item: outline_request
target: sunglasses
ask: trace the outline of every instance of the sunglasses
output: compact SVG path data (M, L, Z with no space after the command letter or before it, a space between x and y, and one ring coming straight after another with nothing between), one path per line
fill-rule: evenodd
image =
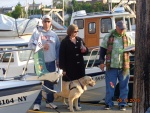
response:
M74 33L80 32L78 31L74 31Z
M50 23L52 21L44 21L44 23Z

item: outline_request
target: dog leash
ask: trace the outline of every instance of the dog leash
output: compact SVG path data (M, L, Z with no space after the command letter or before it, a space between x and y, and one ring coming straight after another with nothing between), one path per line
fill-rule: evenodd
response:
M53 107L47 99L43 96L42 97L51 107L52 108L58 113L60 113L60 111L59 111ZM49 109L50 109L50 108L49 107Z

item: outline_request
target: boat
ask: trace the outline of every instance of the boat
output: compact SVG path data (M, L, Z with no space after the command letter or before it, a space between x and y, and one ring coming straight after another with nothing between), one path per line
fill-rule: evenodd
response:
M1 78L0 81L0 113L19 113L17 112L23 113L27 113L27 112L34 102L41 90L41 82L39 81L28 81L12 80L6 80Z
M3 62L6 57L8 60L8 65L6 71L6 73L3 77L1 74L0 79L0 112L3 113L17 113L18 111L22 113L26 113L30 107L31 107L41 90L45 91L46 92L54 91L56 92L61 91L61 82L62 80L60 76L58 76L62 74L50 73L48 72L44 74L46 75L41 76L41 77L35 74L33 75L26 75L25 72L31 56L32 50L27 48L23 49L14 49L13 51L12 47L11 50L1 50L0 53L0 61L2 61ZM17 76L7 76L7 73L10 68L8 67L11 65L11 61L15 61L18 59L14 59L17 57L13 57L13 52L17 51L20 52L20 51L22 52L25 50L29 50L30 52L30 53L27 58L26 64L23 70L21 75L16 75L18 74L16 71L15 75ZM54 90L52 90L43 85L41 81L43 81L44 80L50 80L56 83ZM35 55L33 56L39 56L37 55L39 54ZM20 45L21 46L22 42ZM41 58L40 61L41 63ZM14 70L16 70L15 68ZM13 71L12 73L14 73Z
M88 48L92 48L95 47L100 46L101 43L104 36L109 33L112 29L115 29L117 21L122 20L126 23L127 27L127 31L126 31L129 36L131 36L134 41L135 41L135 32L132 28L133 24L132 25L131 19L133 19L133 15L130 13L125 11L123 7L118 7L113 11L115 12L106 11L98 12L88 13L87 14L85 10L75 11L77 12L72 13L70 24L75 24L77 25L79 29L78 30L78 36L82 38L84 40L85 44ZM66 30L56 30L55 32L57 33L61 40L67 35Z
M104 72L100 71L98 57L99 59L99 50L100 42L101 44L103 38L111 29L115 29L115 22L119 20L123 20L127 25L127 32L135 41L135 31L132 31L131 27L131 23L130 19L132 16L130 13L122 11L121 12L116 10L117 11L111 13L107 11L103 12L89 13L89 14L82 10L83 11L78 11L73 13L72 15L70 24L77 24L79 28L79 32L78 35L84 40L87 47L89 48L90 52L87 56L84 56L86 71L85 69L86 75L90 75L96 82L96 84L93 88L88 87L88 90L84 92L81 96L81 101L100 101L104 99L106 91L105 90L106 85L105 84L105 70ZM13 67L21 67L21 69L21 71L26 68L23 67L26 65L22 63L25 61L21 61L19 54L24 52L13 52L14 56L14 60L10 65L10 69L11 71L7 73L7 76L10 76L12 72L14 72L16 69L14 70ZM13 44L8 43L8 41L2 42L0 44L0 49L12 48L23 48L27 47L27 42L24 43L24 40L20 41L14 41ZM29 62L29 66L31 66L32 67L27 67L25 71L25 73L31 75L29 74L34 73L34 68L33 70L34 61L32 56ZM57 33L61 41L66 35L66 30L56 30L55 32ZM129 93L131 94L130 98L132 98L132 93L133 86L132 88L133 82L133 74L132 72L131 74L129 84L129 85L132 84L129 88ZM3 71L9 66L6 66L4 61L3 63L0 67L1 69L0 71L5 77L6 71ZM120 88L116 88L115 94L118 96L118 89ZM25 57L30 54L23 53L22 56ZM131 56L131 60L134 62L134 56ZM133 69L131 68L133 73L134 67L134 65L132 62L131 66L132 64ZM23 43L21 46L19 42ZM9 54L7 57L11 55ZM19 71L20 69L16 70ZM17 63L14 62L19 62Z

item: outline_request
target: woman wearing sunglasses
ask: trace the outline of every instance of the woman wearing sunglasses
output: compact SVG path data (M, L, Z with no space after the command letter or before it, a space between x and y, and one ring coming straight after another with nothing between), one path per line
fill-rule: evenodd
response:
M78 35L78 26L74 24L73 24L69 26L67 30L67 35L62 41L60 46L59 57L59 68L63 70L63 76L64 74L63 79L65 81L70 81L77 80L83 77L84 75L85 77L85 69L83 55L89 54L88 53L88 49L85 45L83 41L80 37L76 36Z

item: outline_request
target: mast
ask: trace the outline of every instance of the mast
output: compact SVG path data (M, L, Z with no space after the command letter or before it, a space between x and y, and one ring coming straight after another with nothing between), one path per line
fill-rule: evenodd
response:
M28 18L28 0L26 0L26 18Z

